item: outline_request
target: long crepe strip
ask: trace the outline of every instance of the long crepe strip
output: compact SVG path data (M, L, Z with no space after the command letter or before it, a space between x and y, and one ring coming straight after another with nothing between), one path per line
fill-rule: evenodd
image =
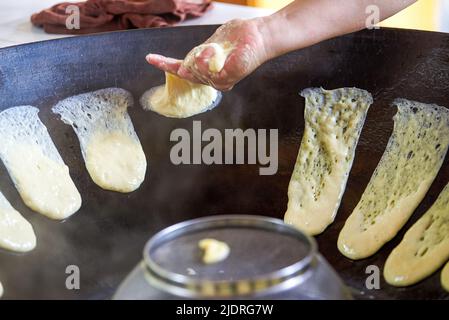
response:
M323 232L327 226L333 222L341 201L352 165L356 147L369 107L372 102L372 96L367 91L355 88L343 88L330 91L318 88L305 89L301 94L306 99L305 112L305 129L295 166L288 189L288 207L285 216L286 223L291 224L309 234L314 235Z
M384 153L371 179L358 204L351 215L347 220L340 234L338 241L339 250L346 256L352 259L362 259L370 256L379 250L383 245L394 237L407 221L424 197L437 174L442 164L448 149L449 141L449 110L443 107L415 102L402 99L398 99L393 103L398 107L398 111L394 118L394 129Z

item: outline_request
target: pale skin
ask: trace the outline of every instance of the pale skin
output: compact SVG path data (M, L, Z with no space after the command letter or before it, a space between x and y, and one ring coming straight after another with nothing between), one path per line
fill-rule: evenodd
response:
M231 43L233 48L227 58L223 69L219 73L209 71L208 62L215 53L213 48L206 48L200 54L195 56L193 65L183 64L183 60L179 60L156 54L149 54L146 58L148 62L163 71L171 73L190 81L210 85L221 91L226 91L232 89L234 85L250 74L261 65L267 61L289 52L307 47L328 39L360 30L366 27L366 20L368 16L366 12L367 6L376 5L380 10L380 20L384 20L414 3L417 0L296 0L281 10L269 16L247 20L233 20L220 27L205 43Z

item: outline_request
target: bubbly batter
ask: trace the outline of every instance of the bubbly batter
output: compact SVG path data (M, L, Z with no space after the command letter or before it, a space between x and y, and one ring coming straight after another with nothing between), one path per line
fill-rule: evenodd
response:
M105 189L126 193L136 190L144 180L147 166L146 159L140 143L126 135L120 132L112 132L110 133L98 133L93 136L88 144L86 154L86 167L91 177L96 184Z
M222 261L226 259L229 255L230 249L227 243L213 239L209 238L201 240L198 244L199 248L203 250L203 264L214 264Z
M141 99L141 103L144 109L153 111L167 117L178 118L186 118L201 113L205 112L215 107L220 101L221 97L221 93L215 89L209 86L190 82L182 79L172 74L166 73L166 85L153 88L143 94Z
M64 219L78 211L81 205L81 197L69 174L69 169L64 163L46 129L38 117L38 109L30 106L9 108L0 114L0 155L18 191L26 205L32 209L53 219Z
M370 256L376 252L387 242L392 239L403 226L424 197L438 172L441 166L447 151L449 143L449 110L443 107L415 102L402 99L398 99L393 103L398 107L398 111L394 118L394 129L384 153L368 185L355 209L346 222L339 236L338 247L341 253L352 259L362 259Z
M429 276L440 268L449 258L449 185L447 185L431 208L408 230L400 244L392 251L387 260L384 269L384 277L389 284L396 286L406 286L414 284Z
M59 114L64 122L72 126L79 139L86 167L93 181L103 189L126 193L136 191L144 180L147 166L146 158L140 142L135 131L127 110L133 103L132 95L124 89L116 88L109 88L68 98L60 102L52 109L54 113Z
M444 289L449 292L449 263L447 263L443 269L441 275L441 283Z
M0 247L9 250L19 252L27 252L33 250L36 245L36 237L33 229L31 225L19 212L14 209L0 191Z
M306 98L305 117L305 129L295 166L288 189L288 207L284 218L286 222L311 235L315 235L324 231L327 226L333 222L342 198L353 161L356 147L368 109L372 101L371 95L366 91L354 88L345 88L329 91L323 89L316 88L303 90L302 95Z

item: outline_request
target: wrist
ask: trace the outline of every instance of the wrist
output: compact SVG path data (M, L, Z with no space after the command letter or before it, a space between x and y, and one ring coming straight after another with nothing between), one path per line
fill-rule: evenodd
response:
M256 25L258 31L261 36L262 45L264 50L265 61L264 62L272 59L280 55L278 48L276 36L277 36L276 24L275 22L276 18L273 14L268 16L260 17L253 19Z
M309 10L299 10L294 6L288 6L271 15L259 18L256 18L259 31L260 31L266 49L268 60L274 58L292 51L301 49L314 44L326 38L324 33L326 29L319 23L315 23L319 20L314 13Z

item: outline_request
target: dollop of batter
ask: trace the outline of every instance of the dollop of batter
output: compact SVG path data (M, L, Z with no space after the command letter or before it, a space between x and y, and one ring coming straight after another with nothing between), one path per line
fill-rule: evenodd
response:
M221 99L221 93L215 89L206 85L193 83L166 72L166 85L153 88L145 92L141 99L141 103L144 109L153 111L164 116L175 118L185 118L193 116L197 114L205 112L217 106Z
M136 190L144 180L147 166L146 159L140 143L120 132L114 132L108 133L100 132L92 136L88 144L86 154L86 167L91 177L96 184L105 189L126 193Z
M0 247L9 250L17 252L27 252L33 250L36 245L36 237L33 229L31 225L19 212L14 209L0 191Z
M203 250L203 263L208 264L214 264L220 262L224 260L229 256L230 252L230 248L227 243L220 241L215 239L207 238L201 240L198 244L199 248Z

